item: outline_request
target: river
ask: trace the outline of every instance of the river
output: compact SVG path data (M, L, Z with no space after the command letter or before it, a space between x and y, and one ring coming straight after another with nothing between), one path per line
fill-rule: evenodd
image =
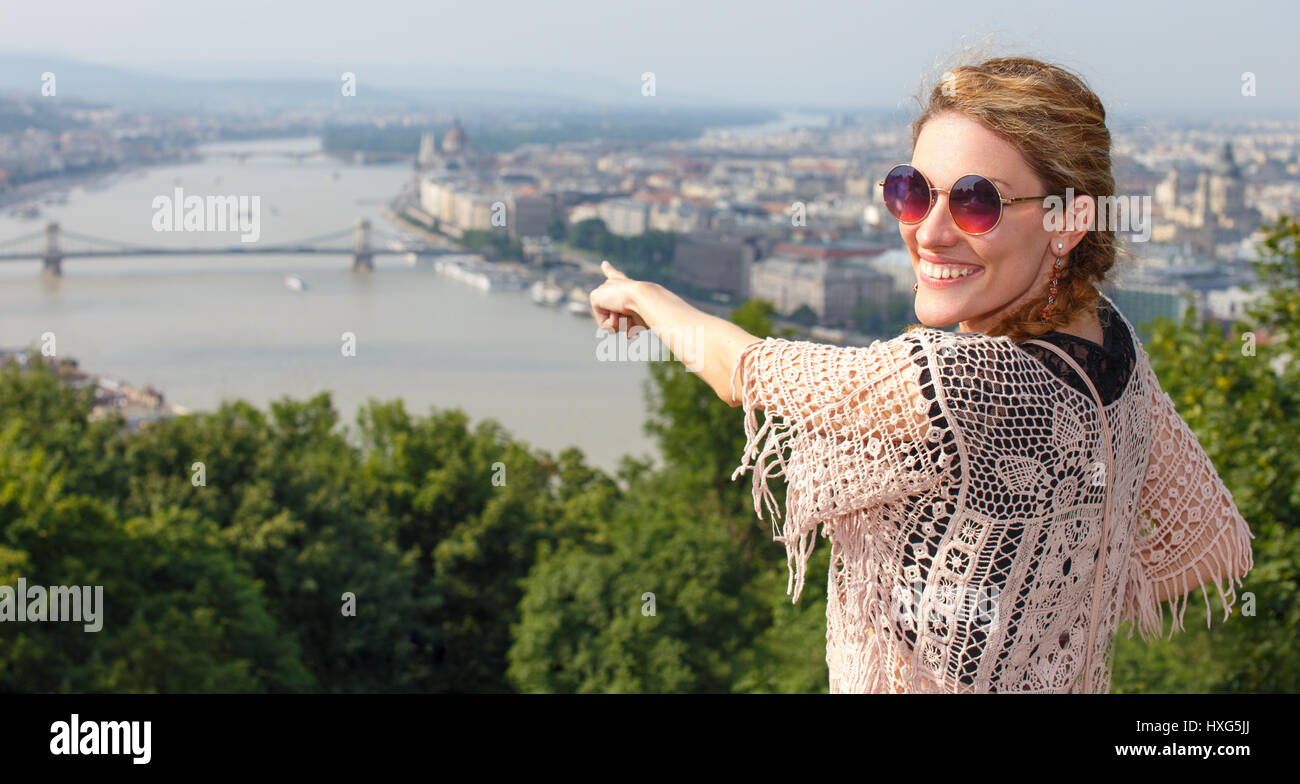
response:
M167 401L195 410L213 410L224 400L241 398L261 408L285 395L302 400L328 389L344 424L354 425L356 412L368 399L404 399L408 412L425 415L431 407L464 409L474 421L495 418L514 436L553 454L570 445L582 449L591 464L612 471L624 453L659 460L653 442L641 432L646 413L643 383L649 376L645 363L597 361L595 321L533 304L526 291L486 294L394 256L376 256L373 274L353 274L350 256L233 255L65 259L62 279L44 280L37 261L0 263L0 346L26 346L53 331L59 356L76 358L84 371L119 377L136 386L150 384L164 392ZM252 156L244 162L223 158L114 175L104 182L71 188L64 203L46 204L39 220L0 215L0 242L41 229L47 220L59 221L62 231L131 243L209 247L239 245L239 233L155 232L153 200L182 188L187 196L257 195L261 203L260 245L288 242L351 227L358 217L369 218L376 229L394 235L399 230L382 216L383 206L411 177L410 165L359 166L321 157L302 160ZM205 153L245 150L308 151L320 149L316 138L207 145ZM356 356L344 356L341 346L345 331L355 334ZM283 284L288 273L302 277L308 288L300 293ZM351 245L348 237L330 244Z

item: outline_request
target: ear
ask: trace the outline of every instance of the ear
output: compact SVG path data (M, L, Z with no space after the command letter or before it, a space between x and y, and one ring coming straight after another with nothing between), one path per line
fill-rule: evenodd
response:
M1062 256L1069 252L1081 242L1086 232L1092 230L1096 223L1097 218L1096 203L1095 199L1089 195L1077 195L1069 207L1073 212L1069 230L1058 233L1058 239L1054 240L1053 250L1056 251L1055 242L1061 242L1064 246L1055 255Z

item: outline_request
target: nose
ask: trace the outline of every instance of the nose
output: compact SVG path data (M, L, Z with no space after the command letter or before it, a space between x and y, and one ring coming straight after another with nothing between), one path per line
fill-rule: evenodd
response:
M941 247L953 244L959 231L952 219L947 202L948 193L936 190L932 192L932 202L929 212L921 222L915 225L917 243L924 247Z

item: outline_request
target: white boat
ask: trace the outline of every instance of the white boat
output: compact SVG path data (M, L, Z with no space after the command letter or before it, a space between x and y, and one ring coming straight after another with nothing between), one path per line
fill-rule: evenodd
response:
M527 285L527 280L507 270L499 269L484 261L481 256L446 256L434 260L434 270L440 274L486 292L501 290L520 289Z
M284 282L287 287L293 290L301 292L307 290L307 284L302 278L296 275L289 275L284 278Z
M565 300L565 293L562 288L550 282L536 281L531 288L531 296L534 302L538 304L550 306L556 306Z
M586 289L580 286L574 286L569 290L567 308L570 313L577 316L587 316L591 314L590 296Z

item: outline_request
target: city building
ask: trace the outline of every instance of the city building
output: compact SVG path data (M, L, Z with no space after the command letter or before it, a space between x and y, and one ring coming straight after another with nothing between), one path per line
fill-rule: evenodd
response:
M884 308L895 293L893 277L863 264L828 258L807 259L783 255L774 255L753 265L750 286L750 298L769 300L780 314L790 315L806 304L816 315L820 323L832 325L844 321L857 306L864 303L871 303Z
M615 198L600 202L597 208L597 214L604 222L608 231L613 234L626 237L637 236L645 233L649 227L651 202L632 198Z
M444 136L440 146L436 144L435 133L427 132L422 135L416 162L417 168L422 172L468 172L478 168L479 160L474 150L470 145L467 135L457 119Z
M754 262L765 255L771 243L758 234L733 234L708 232L695 234L680 234L676 235L673 269L675 278L692 285L729 295L736 301L742 301L749 298L750 280Z
M1217 245L1235 242L1252 233L1262 222L1262 213L1246 204L1246 182L1240 166L1236 162L1231 142L1226 140L1213 167L1198 171L1189 201L1182 196L1183 176L1177 168L1171 168L1165 178L1154 188L1153 202L1163 220L1153 227L1151 240L1188 245L1208 255L1213 255Z
M918 281L910 250L905 247L888 249L871 259L871 266L890 276L896 291L903 292L910 291L912 287Z
M549 225L558 214L553 196L546 194L537 194L529 187L529 192L513 194L506 199L508 214L508 227L510 235L515 238L527 237L533 238L546 236Z

